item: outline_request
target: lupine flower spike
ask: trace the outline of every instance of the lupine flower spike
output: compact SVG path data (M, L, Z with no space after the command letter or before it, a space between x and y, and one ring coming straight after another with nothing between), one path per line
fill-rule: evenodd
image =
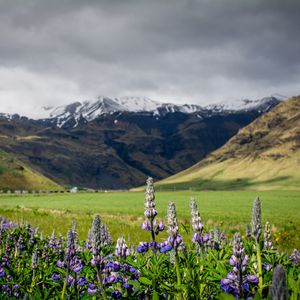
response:
M255 296L253 289L258 283L258 278L254 275L246 274L246 268L248 260L248 255L245 254L244 246L241 237L240 233L236 233L234 236L234 241L233 254L230 259L229 264L233 267L232 271L228 273L227 278L223 278L220 285L221 289L228 294L232 294L235 298L239 299L245 297L247 300Z
M192 239L193 243L195 243L197 247L196 250L200 249L200 250L202 254L203 245L203 241L202 232L204 227L201 219L200 214L197 207L197 204L194 198L191 198L190 201L191 216L192 218L191 223L192 221L192 226L194 233Z
M270 299L273 300L288 300L288 291L287 286L285 273L284 269L282 265L278 265L274 270L273 276L272 279L272 283L270 291Z
M252 234L256 242L257 260L258 271L259 279L259 289L260 295L262 295L263 283L262 272L262 268L261 253L259 241L262 230L261 219L261 203L259 197L257 197L254 202L253 204L252 215Z
M147 219L142 224L142 229L150 232L151 234L151 241L150 243L146 242L140 242L138 248L137 246L137 251L141 253L148 251L150 247L151 248L155 251L157 250L156 235L160 232L164 230L164 225L162 221L161 222L157 224L155 218L157 215L157 211L155 207L156 206L155 201L155 196L154 191L153 180L150 176L146 181L147 185L145 195L145 210L144 214Z
M271 230L269 222L266 222L264 230L264 249L273 249L271 233Z
M126 243L124 237L119 237L117 241L115 251L115 255L121 258L122 259L126 259L126 258L130 253L130 249L128 248Z

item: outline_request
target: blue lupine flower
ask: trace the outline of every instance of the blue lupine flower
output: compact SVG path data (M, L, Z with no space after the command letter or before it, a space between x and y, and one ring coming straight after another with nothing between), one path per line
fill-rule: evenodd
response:
M53 273L52 276L52 280L56 281L60 280L60 275L56 273Z
M80 277L79 279L78 277L77 283L79 286L83 286L88 283L87 279L84 277Z
M251 290L252 286L256 286L259 280L256 275L244 275L249 257L244 254L244 248L240 233L236 233L234 237L234 241L233 254L229 260L229 264L233 267L232 271L227 274L227 278L223 278L220 283L220 288L225 292L234 296L239 299L245 297L249 299L255 295Z
M160 249L160 252L165 253L171 250L172 248L172 247L169 243L168 245Z
M98 289L98 288L95 284L89 283L88 286L88 294L93 295L95 295L97 293Z
M122 295L120 291L116 289L116 290L113 291L111 295L113 299L120 299Z
M3 268L0 267L0 278L5 276L6 274L6 273Z
M112 270L116 272L120 270L121 266L120 262L116 261L109 261L107 264L108 267L112 269Z
M147 242L140 242L138 247L136 248L137 252L142 253L147 252L149 249L149 243Z

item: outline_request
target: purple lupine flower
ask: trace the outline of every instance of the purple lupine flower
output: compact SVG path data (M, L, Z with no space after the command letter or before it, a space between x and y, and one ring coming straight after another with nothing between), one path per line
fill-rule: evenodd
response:
M146 242L140 242L138 247L136 248L137 252L142 253L147 252L149 249L150 243Z
M60 260L58 260L56 264L59 268L66 268L67 266L65 262Z
M39 260L38 255L38 249L35 249L32 255L32 259L31 266L33 269L36 269L38 265L38 258Z
M123 259L127 259L126 258L130 253L130 249L128 248L124 238L123 237L119 237L117 241L115 251L115 255Z
M230 259L229 263L232 267L232 271L228 273L227 277L222 279L220 284L220 288L226 293L231 294L238 299L245 297L248 299L253 298L255 294L251 288L258 284L258 280L257 276L253 275L245 274L246 270L246 266L249 258L248 255L245 255L244 245L243 244L240 233L236 233L234 236L234 241L233 254Z
M75 278L73 276L69 275L68 278L67 282L67 286L72 286L72 288L75 284Z
M102 245L107 246L105 245L110 245L112 242L112 238L109 231L107 226L103 223L101 223L101 239Z
M94 218L91 231L91 235L92 251L93 255L96 255L100 253L102 248L101 231L101 220L99 215L97 213Z
M53 249L57 249L56 248L58 245L58 243L56 235L56 231L54 229L48 243L48 246Z
M66 262L68 266L71 260L76 254L75 244L74 240L74 236L73 231L69 229L68 232L67 237L68 237L67 241L67 245L65 255L65 262Z
M157 214L157 211L155 207L156 206L155 201L155 196L154 192L153 179L150 177L146 180L147 186L145 194L145 210L144 214L147 219L142 224L142 229L145 230L149 231L151 234L152 241L149 243L148 247L138 246L137 251L142 253L148 251L150 247L151 248L155 251L157 250L156 235L160 232L164 230L164 225L161 221L157 226L155 218Z
M6 274L6 273L2 267L0 267L0 278L5 276Z
M97 293L98 289L98 288L95 284L89 283L88 286L88 294L93 295L95 295Z
M122 281L122 277L119 273L115 272L111 272L111 275L106 278L105 282L109 284L112 284L116 283L120 281Z
M73 222L72 231L73 235L74 245L75 251L77 251L79 246L79 243L77 230L77 226L76 222Z
M167 217L168 229L169 237L167 238L167 242L164 246L160 245L160 252L164 252L164 253L171 250L172 249L176 252L183 249L184 248L184 244L181 235L179 234L179 230L176 212L176 207L174 202L170 202L168 206Z
M151 231L151 227L149 222L146 220L142 223L142 226L141 226L143 230L150 231Z
M108 267L115 272L119 271L121 267L121 266L120 262L116 261L110 261L107 263L107 267Z
M267 249L273 249L272 238L271 234L271 230L269 222L266 222L264 230L264 248Z
M87 284L88 282L86 278L84 277L80 277L79 279L78 277L77 283L79 286L83 286Z
M294 249L289 258L296 266L299 266L300 264L300 252L296 249Z
M56 273L53 273L51 278L52 278L53 281L57 281L60 280L60 275Z
M116 290L113 291L111 295L113 299L119 299L123 296L122 295L120 291L116 289Z
M75 256L71 259L70 264L70 270L78 274L82 271L83 267L83 262L76 256Z

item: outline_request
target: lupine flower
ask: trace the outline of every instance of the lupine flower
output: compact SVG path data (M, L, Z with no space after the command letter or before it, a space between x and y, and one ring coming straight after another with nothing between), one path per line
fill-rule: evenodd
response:
M119 237L117 241L115 251L115 255L123 259L127 259L126 258L130 253L130 249L128 248L124 238L123 237Z
M267 249L273 249L271 233L270 225L269 222L266 222L264 232L264 248Z
M197 204L194 198L191 198L190 201L190 205L192 221L192 227L194 231L194 233L192 239L193 242L201 247L202 247L203 243L203 241L202 232L204 227L202 222L201 219L200 214L197 207Z
M300 252L296 249L294 249L292 253L289 258L290 258L291 261L297 266L299 266L300 264Z
M221 289L225 292L234 296L238 299L245 297L248 299L254 297L255 293L251 289L251 285L254 286L258 284L258 278L254 275L246 275L245 273L248 260L249 259L247 255L245 255L244 246L241 237L240 233L236 233L234 237L234 241L233 254L230 259L229 264L233 267L232 271L228 273L227 278L223 278L220 285Z
M147 251L151 248L155 251L157 250L156 236L160 232L164 230L164 225L162 221L157 225L155 218L157 214L157 211L155 207L156 206L155 201L154 189L153 184L153 180L150 176L146 181L147 185L145 195L145 210L144 215L148 218L142 224L142 229L150 232L151 234L152 241L146 245L145 241L143 246L140 244L137 248L137 252L143 253Z
M65 262L68 264L75 255L76 253L74 238L74 236L73 231L69 229L68 231L67 238L67 245L65 255Z
M142 253L143 253L148 251L150 246L150 243L146 242L140 242L138 247L136 248L137 252Z
M50 248L54 249L58 246L58 242L56 236L56 232L57 231L53 230L51 237L49 240L48 245Z
M110 245L112 242L112 238L109 231L107 226L103 223L101 223L101 239L102 245L107 246L105 245Z
M94 255L96 255L100 252L102 248L101 237L101 220L99 215L97 213L94 218L91 231L91 236L92 250Z
M2 267L0 267L0 278L5 276L6 274L6 273Z
M121 292L118 290L114 290L111 295L113 299L120 299L122 296Z
M32 255L32 259L31 266L33 269L36 269L38 265L38 249L35 249Z
M278 265L274 270L273 276L272 279L272 283L270 291L270 299L273 300L288 300L288 291L287 286L285 273L284 269L282 265Z
M72 233L73 233L74 245L76 251L78 250L79 244L77 229L77 225L76 222L73 222Z
M261 203L259 197L257 197L254 202L253 204L252 215L252 234L257 242L258 242L261 234L262 229L261 222Z
M172 249L176 252L183 249L184 248L184 244L181 235L179 234L179 230L176 212L176 207L174 202L170 202L168 206L167 216L168 230L169 236L166 242L163 242L160 246L159 245L160 251L164 253L171 250Z
M60 280L60 275L56 273L53 273L51 279L52 277L52 280L56 281Z
M95 295L97 293L98 289L98 288L95 284L89 283L88 286L88 294L93 295Z
M83 286L87 284L88 282L86 278L84 277L80 277L79 279L78 277L77 283L79 286Z

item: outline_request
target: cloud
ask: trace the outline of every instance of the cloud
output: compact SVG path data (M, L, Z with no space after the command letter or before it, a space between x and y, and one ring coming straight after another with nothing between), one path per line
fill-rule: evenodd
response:
M250 1L230 0L167 0L163 1L131 0L101 0L63 0L26 0L0 0L0 112L6 107L9 98L11 109L24 107L19 103L53 105L95 97L99 95L118 96L147 96L161 101L204 103L233 98L257 98L276 93L289 95L299 94L300 70L299 54L300 50L300 2L296 0L254 0Z

